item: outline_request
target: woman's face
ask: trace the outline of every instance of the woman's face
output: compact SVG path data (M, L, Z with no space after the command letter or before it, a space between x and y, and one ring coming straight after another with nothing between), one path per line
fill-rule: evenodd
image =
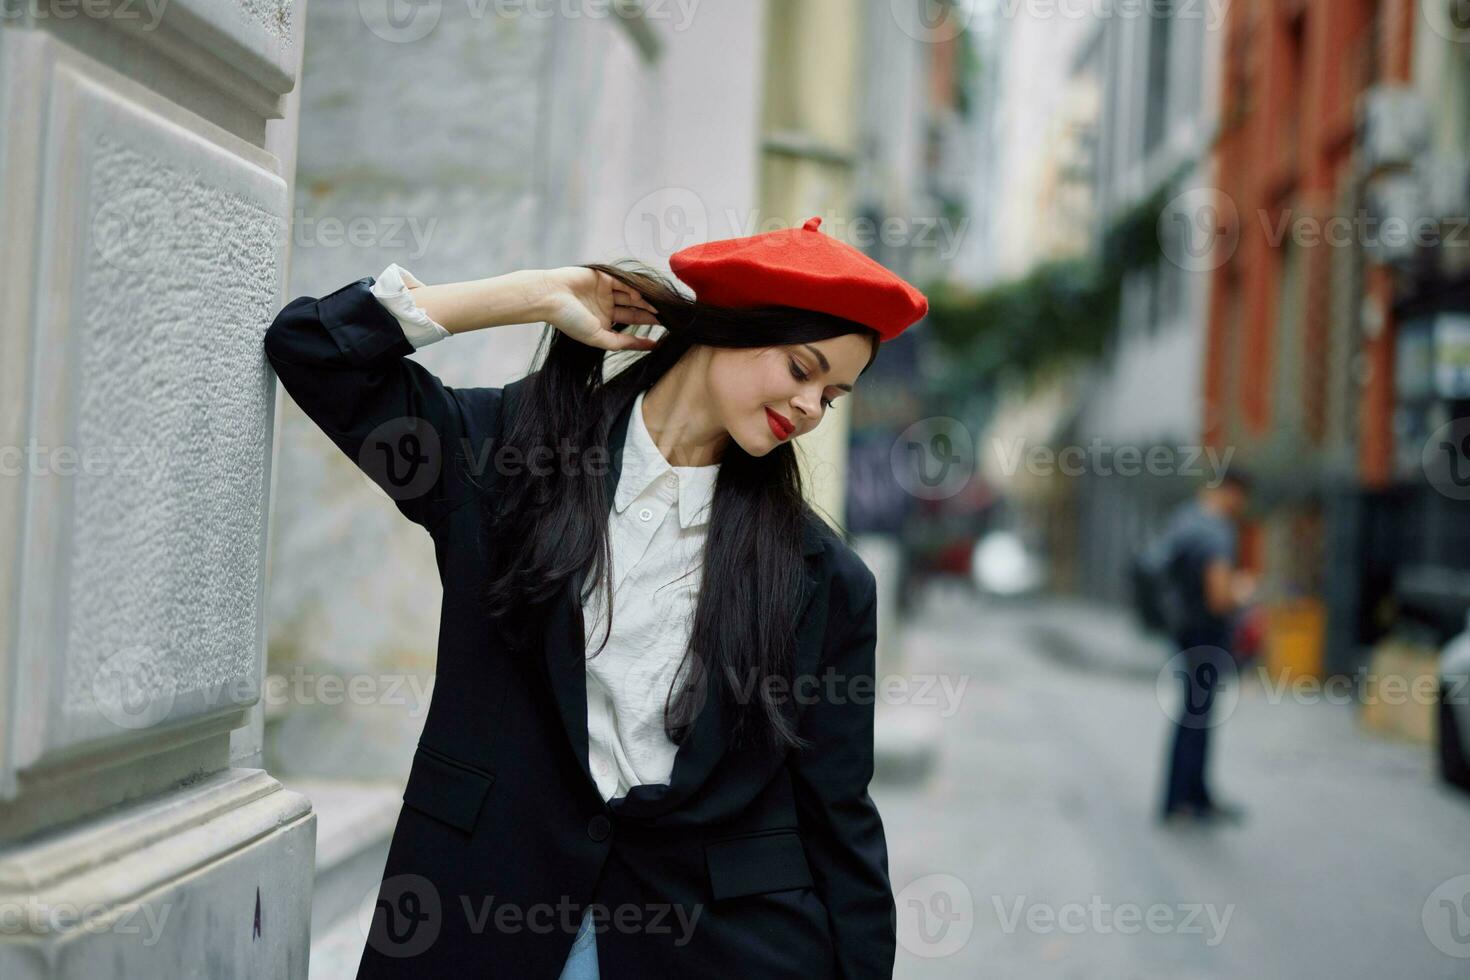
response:
M862 334L849 334L821 340L753 349L717 348L711 351L708 380L713 409L732 438L750 455L759 456L816 428L831 403L849 393L871 355L871 342Z

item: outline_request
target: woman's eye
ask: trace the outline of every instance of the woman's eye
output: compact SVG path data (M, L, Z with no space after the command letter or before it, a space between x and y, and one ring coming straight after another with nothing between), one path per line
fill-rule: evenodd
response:
M803 370L797 362L791 360L790 365L792 374L797 380L804 381L808 379L809 375ZM834 400L824 396L821 400L822 405L827 408L831 407Z

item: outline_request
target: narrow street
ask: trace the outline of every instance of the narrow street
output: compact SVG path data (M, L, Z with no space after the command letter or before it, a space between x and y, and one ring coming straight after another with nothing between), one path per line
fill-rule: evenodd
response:
M874 782L873 795L885 816L900 922L899 977L1123 980L1452 978L1470 976L1470 879L1437 888L1470 871L1470 799L1437 783L1428 747L1387 741L1359 729L1353 706L1279 698L1252 680L1238 686L1240 703L1212 735L1210 776L1215 794L1249 811L1240 826L1165 828L1154 821L1169 724L1155 688L1157 672L1089 656L1085 629L1072 656L1059 656L1054 635L1058 618L1049 602L1000 606L940 588L926 593L905 629L906 674L951 674L959 705L945 705L939 760L922 783Z

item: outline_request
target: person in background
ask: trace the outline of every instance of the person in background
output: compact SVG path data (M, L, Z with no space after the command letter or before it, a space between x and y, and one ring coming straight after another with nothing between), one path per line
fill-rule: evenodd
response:
M1245 815L1241 807L1216 800L1207 787L1206 774L1213 703L1225 674L1233 674L1232 634L1235 616L1250 604L1256 588L1254 577L1239 569L1236 526L1248 500L1251 482L1246 472L1234 467L1216 485L1203 487L1174 513L1166 533L1167 575L1176 605L1170 632L1183 657L1181 709L1175 716L1161 817L1165 822L1183 818L1238 821Z

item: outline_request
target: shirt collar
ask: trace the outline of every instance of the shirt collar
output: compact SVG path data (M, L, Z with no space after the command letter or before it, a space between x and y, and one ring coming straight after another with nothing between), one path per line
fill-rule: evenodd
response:
M645 392L639 392L632 406L623 451L623 455L614 502L617 512L621 513L656 480L671 472L677 475L679 483L676 493L681 527L687 528L708 523L719 463L697 467L674 467L667 460L654 442L644 423L642 408Z

